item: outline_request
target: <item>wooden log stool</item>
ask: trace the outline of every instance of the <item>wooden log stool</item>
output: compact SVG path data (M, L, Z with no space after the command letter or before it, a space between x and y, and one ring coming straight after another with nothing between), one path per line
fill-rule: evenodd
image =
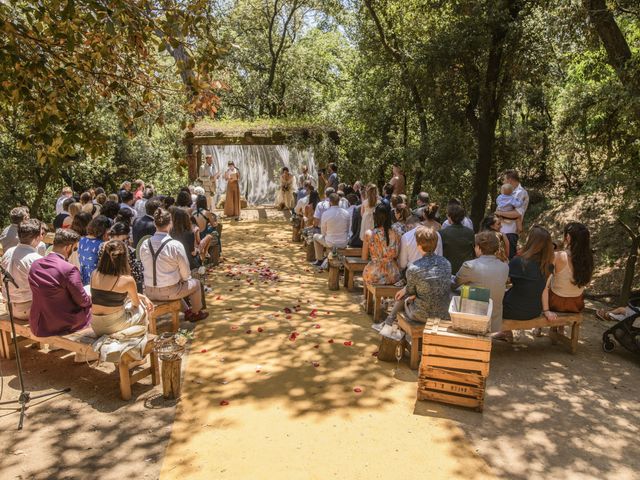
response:
M308 239L306 242L306 260L307 262L311 262L316 261L315 249L313 240L309 241Z
M174 300L165 302L155 301L153 302L154 306L154 310L149 315L149 331L153 334L157 334L157 320L160 316L171 314L171 322L172 326L170 331L177 332L180 326L179 315L182 309L182 300Z
M301 217L296 217L292 219L292 242L297 243L301 242L302 238L303 222Z
M343 262L344 268L344 285L347 290L352 290L354 286L355 274L361 274L369 261L358 257L345 257Z
M425 324L407 319L401 311L397 316L398 326L405 334L404 345L404 349L409 351L409 367L413 370L417 370L420 362L420 352L422 344L422 340Z
M329 267L328 272L329 272L328 281L328 289L334 291L339 289L339 284L340 270L342 266L342 262L337 258L335 257L330 259L328 263Z
M367 284L364 288L366 311L369 314L373 314L373 318L376 323L381 321L383 315L382 300L385 298L393 298L397 292L403 288L392 285L387 285Z
M422 357L419 369L418 388L417 394L418 400L431 400L475 409L479 411L483 409L486 380L489 373L491 346L491 335L474 335L458 332L453 329L451 322L437 319L429 319L424 327Z
M162 360L162 364L161 373L162 379L163 397L166 399L175 399L180 397L181 389L181 358L175 358L177 359Z
M575 354L577 349L581 324L584 316L580 313L558 313L556 321L550 322L543 316L530 320L525 321L504 319L502 323L502 331L515 330L522 330L538 328L550 327L549 337L553 345L554 344L560 343L569 349L572 354ZM571 331L569 337L559 331L559 327L570 327Z

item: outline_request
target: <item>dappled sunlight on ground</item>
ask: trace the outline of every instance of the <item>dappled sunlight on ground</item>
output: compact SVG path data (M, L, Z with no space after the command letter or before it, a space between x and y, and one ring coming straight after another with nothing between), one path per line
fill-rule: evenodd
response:
M359 309L360 295L327 290L327 273L319 274L305 262L301 247L290 243L290 227L285 223L266 220L261 224L241 222L225 229L223 257L228 261L209 276L214 291L209 297L210 320L198 326L184 381L183 396L162 472L162 478L326 478L332 476L347 478L385 478L398 475L410 478L428 473L432 478L450 478L463 475L470 479L488 476L488 470L472 450L461 429L452 422L413 415L417 376L403 363L396 372L395 365L376 361L378 336L370 327L372 320ZM270 267L280 275L282 281L249 284L243 274L237 281L225 275L229 268L246 272L253 261Z

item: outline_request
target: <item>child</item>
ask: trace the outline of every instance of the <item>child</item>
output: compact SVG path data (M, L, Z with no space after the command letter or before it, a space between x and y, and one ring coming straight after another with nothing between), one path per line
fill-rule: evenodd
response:
M501 194L497 198L497 211L500 212L512 211L522 206L524 203L513 195L513 185L506 183L501 186ZM516 219L517 233L522 232L522 216L520 216ZM515 220L500 216L502 223L507 224L511 223Z

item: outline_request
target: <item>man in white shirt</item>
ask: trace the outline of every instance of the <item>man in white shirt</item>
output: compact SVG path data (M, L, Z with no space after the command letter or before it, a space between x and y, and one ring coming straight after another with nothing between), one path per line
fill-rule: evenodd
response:
M0 261L1 266L14 278L17 288L9 282L8 289L14 318L28 321L32 302L32 292L29 283L28 277L31 266L34 261L43 257L36 251L43 238L43 231L41 221L30 219L22 222L18 227L19 244L6 250ZM4 302L7 298L7 291L3 288Z
M416 229L421 224L417 224L414 228L406 232L401 238L400 250L399 254L398 263L401 270L405 269L416 260L422 257L424 255L418 250L418 246L416 240ZM437 233L437 242L434 254L442 256L443 252L442 239L439 233Z
M216 191L216 181L220 174L216 172L213 163L213 159L211 155L206 155L204 163L200 166L199 173L199 179L202 185L205 190L205 194L207 198L208 205L210 209L213 207L214 198Z
M513 211L499 211L495 212L496 216L503 217L511 219L524 218L529 202L529 197L528 192L524 189L520 183L519 175L516 170L508 170L504 172L504 183L508 183L512 185L514 189L512 195L523 203ZM507 223L502 222L501 233L505 234L509 242L509 259L513 258L517 252L517 246L520 232L517 231L517 221Z
M73 193L71 188L67 186L66 186L61 190L61 194L58 198L56 202L56 208L55 206L56 215L58 215L63 212L63 203L66 199L71 197Z
M321 223L322 215L323 217L324 212L328 210L330 206L329 198L331 194L335 193L335 189L329 187L325 189L325 200L318 203L314 212L314 227L319 228Z
M349 237L349 233L350 217L347 211L339 206L339 195L333 192L329 197L330 207L323 213L320 225L321 234L314 234L314 244L316 259L317 259L316 266L321 266L323 262L325 247L330 248L336 247L343 248L347 246Z
M145 293L150 300L167 301L187 298L189 306L185 309L185 320L193 322L207 318L209 312L203 311L201 282L192 278L188 258L183 245L178 241L171 238L169 234L172 227L171 214L166 210L159 208L154 213L156 232L153 236L140 244L140 258L144 268Z

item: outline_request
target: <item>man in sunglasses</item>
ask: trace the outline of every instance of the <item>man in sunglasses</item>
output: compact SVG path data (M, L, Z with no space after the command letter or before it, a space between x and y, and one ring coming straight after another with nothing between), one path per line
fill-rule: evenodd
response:
M68 262L68 258L78 247L79 235L72 230L58 229L55 234L52 252L48 255L32 263L28 278L32 293L32 302L29 321L31 331L38 337L65 335L80 330L88 325L91 320L91 299L83 287L80 272L77 267Z

